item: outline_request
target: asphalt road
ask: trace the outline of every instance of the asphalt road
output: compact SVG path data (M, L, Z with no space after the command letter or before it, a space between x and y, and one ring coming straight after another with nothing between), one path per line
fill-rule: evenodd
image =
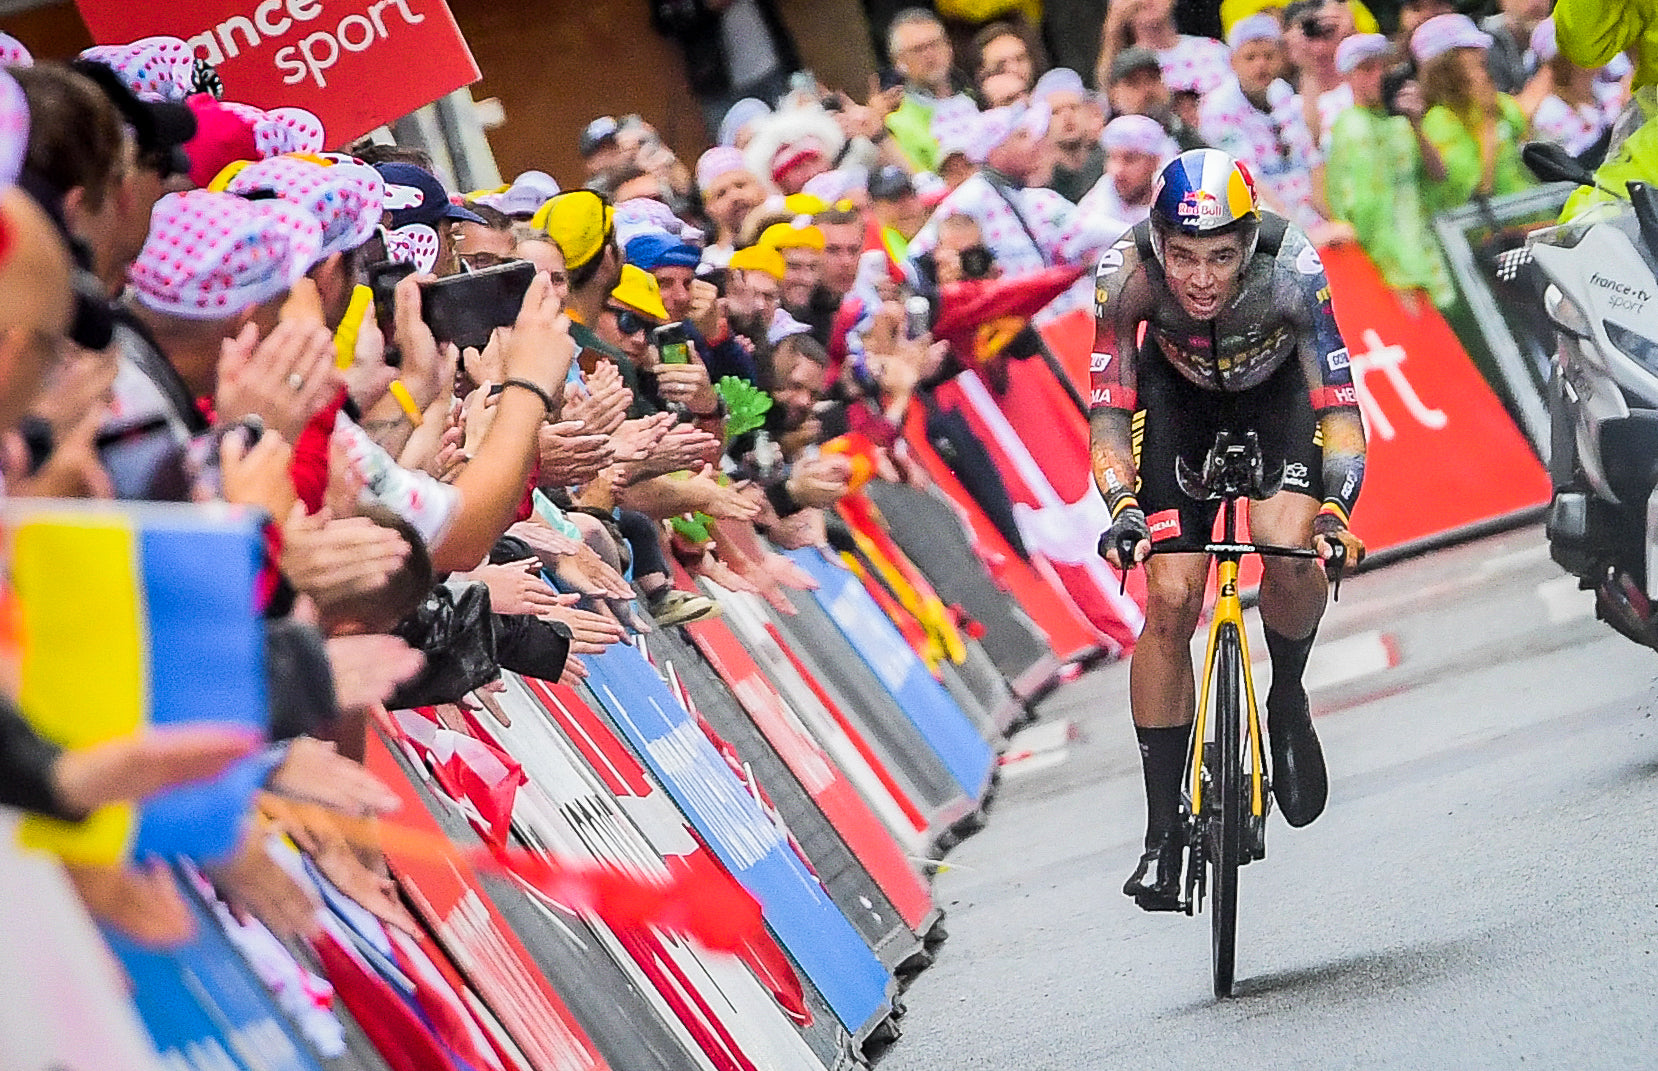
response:
M988 828L952 852L935 885L951 935L934 966L909 989L905 1035L882 1061L883 1071L1032 1071L1110 1068L1658 1068L1658 682L1658 654L1638 648L1593 619L1590 600L1551 564L1533 527L1352 578L1326 620L1308 677L1333 784L1328 812L1302 831L1271 818L1267 859L1242 871L1237 997L1217 1003L1210 994L1208 917L1143 914L1119 891L1140 850L1144 800L1121 666L1107 667L1065 688L1044 705L1042 723L1017 739Z

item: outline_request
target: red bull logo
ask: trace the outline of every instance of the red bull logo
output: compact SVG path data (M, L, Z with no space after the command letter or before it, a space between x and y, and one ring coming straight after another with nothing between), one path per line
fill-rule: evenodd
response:
M1198 221L1224 218L1225 210L1218 196L1202 188L1187 191L1183 196L1177 210L1180 219Z

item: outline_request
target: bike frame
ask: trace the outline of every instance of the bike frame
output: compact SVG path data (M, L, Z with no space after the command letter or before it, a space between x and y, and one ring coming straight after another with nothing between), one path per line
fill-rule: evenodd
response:
M1217 652L1223 627L1228 624L1235 626L1240 646L1240 670L1244 687L1251 783L1251 814L1258 819L1265 816L1265 772L1262 760L1261 735L1258 705L1250 665L1250 655L1238 582L1242 557L1249 553L1280 554L1284 556L1313 556L1312 552L1298 553L1292 548L1257 547L1237 541L1237 500L1228 496L1222 503L1223 535L1221 543L1206 543L1203 549L1216 561L1218 593L1206 647L1200 695L1196 710L1189 760L1192 816L1202 814L1203 743L1207 736Z

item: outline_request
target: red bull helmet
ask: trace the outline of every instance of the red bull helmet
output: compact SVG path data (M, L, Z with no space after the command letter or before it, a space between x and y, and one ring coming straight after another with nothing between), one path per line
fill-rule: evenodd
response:
M1252 176L1242 163L1221 150L1211 149L1187 150L1165 166L1156 181L1150 213L1152 248L1160 264L1163 260L1163 238L1170 233L1207 237L1235 233L1243 235L1245 262L1253 255L1261 221Z

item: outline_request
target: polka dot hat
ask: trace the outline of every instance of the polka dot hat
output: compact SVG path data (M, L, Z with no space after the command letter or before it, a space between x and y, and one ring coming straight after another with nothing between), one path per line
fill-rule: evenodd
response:
M312 113L301 108L285 107L265 111L250 105L223 100L221 107L242 118L252 126L254 142L262 159L288 153L318 153L324 150L326 141L325 130L319 118Z
M81 53L81 58L102 63L115 70L137 97L145 101L181 103L193 92L194 53L190 46L179 37L153 36L126 44L91 47Z
M240 167L224 186L225 192L245 196L267 190L286 202L304 209L322 225L322 245L317 259L355 249L368 240L380 222L385 198L384 184L377 170L357 162L322 164L290 156L279 156Z
M192 319L212 320L228 318L286 293L318 259L323 229L313 215L280 199L250 201L230 194L197 190L166 195L154 207L150 234L128 275L138 300L155 311Z
M17 38L5 33L0 33L0 67L8 67L12 66L27 67L33 66L34 62L32 54Z
M10 75L0 71L0 189L10 188L18 178L26 152L29 127L29 112L25 96L20 86Z
M440 249L440 243L436 230L425 224L411 224L385 232L384 240L388 259L393 262L412 264L420 275L430 273L435 268Z

